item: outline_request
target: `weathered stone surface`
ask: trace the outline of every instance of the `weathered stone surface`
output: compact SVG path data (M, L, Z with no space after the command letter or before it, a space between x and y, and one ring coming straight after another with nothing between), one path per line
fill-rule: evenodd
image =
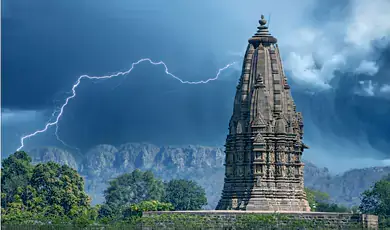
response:
M306 147L303 143L303 119L301 113L297 112L283 68L276 39L269 32L263 15L257 33L250 39L244 59L241 78L237 88L233 112L229 125L229 133L226 140L226 171L222 196L217 206L219 210L235 209L239 210L296 211L310 211L304 190L302 152Z

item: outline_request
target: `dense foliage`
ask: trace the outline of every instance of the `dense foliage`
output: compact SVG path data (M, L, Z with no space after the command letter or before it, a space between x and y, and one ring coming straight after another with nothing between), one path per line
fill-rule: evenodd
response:
M30 157L24 151L18 151L2 161L1 176L1 202L2 214L1 223L6 224L60 224L67 225L71 223L80 227L91 225L109 224L117 227L122 224L130 224L134 226L140 223L145 226L155 224L160 221L172 224L178 224L182 226L200 226L206 226L208 220L203 217L198 217L187 215L144 217L142 212L149 211L190 210L198 210L207 204L205 190L195 182L181 179L165 182L155 177L151 171L142 171L138 170L118 176L112 180L104 194L106 200L104 204L91 207L89 197L84 191L84 180L75 170L65 165L61 165L51 162L33 165ZM382 226L389 226L390 206L390 175L382 180L377 182L373 187L362 194L362 201L359 208L361 212L380 216ZM310 189L305 189L308 201L312 211L327 212L358 212L357 208L351 209L331 203L328 194ZM251 222L254 226L260 223L275 225L282 217L271 216L267 217L244 215L245 221L233 223L241 227L248 227ZM304 223L295 223L298 227Z
M311 209L311 211L322 212L352 212L352 210L345 207L344 206L333 203L330 202L330 198L328 194L318 191L307 188L305 188L306 196L307 196L307 200Z
M207 200L205 190L195 182L186 180L179 179L177 180L172 180L165 184L166 189L166 193L164 199L164 201L171 203L174 206L175 210L200 210L203 206L207 204Z
M147 171L143 172L137 169L130 173L123 174L109 182L109 186L104 193L105 198L105 202L102 206L99 212L99 216L103 218L108 218L114 220L121 219L123 216L123 212L131 205L137 204L144 201L148 201L152 200L161 201L164 195L165 191L163 182L159 179L155 178L151 171Z
M90 202L91 200L84 191L84 180L75 170L65 165L62 166L53 162L34 164L28 154L22 151L18 151L2 161L1 173L1 198L2 216L1 220L3 224L43 224L47 223L68 225L72 223L81 227L92 224L133 223L139 219L144 211L160 211L200 209L207 201L204 189L193 181L179 180L174 180L164 183L153 175L151 171L142 172L138 170L118 176L112 180L104 194L106 200L104 204L91 207Z
M360 207L361 212L371 214L378 215L380 220L380 224L384 227L390 227L390 174L384 178L373 185L372 188L366 191L362 195L362 201Z
M20 202L20 196L26 197L24 196L26 195L21 193L25 192L25 189L29 184L30 179L32 175L33 167L31 164L31 158L24 152L20 151L13 154L7 158L2 161L1 176L1 207L6 208L14 202Z
M77 221L77 219L87 215L91 212L90 199L84 191L84 181L75 170L65 165L61 166L52 162L32 166L31 159L25 152L20 151L10 156L2 162L2 185L1 189L2 205L2 222L17 222L39 217L40 220L45 219L57 219L59 218Z
M148 200L161 200L164 194L164 186L163 182L159 179L155 178L151 171L147 171L143 172L137 169L131 173L127 173L120 176L110 181L107 189L104 193L106 204L112 207L120 207Z

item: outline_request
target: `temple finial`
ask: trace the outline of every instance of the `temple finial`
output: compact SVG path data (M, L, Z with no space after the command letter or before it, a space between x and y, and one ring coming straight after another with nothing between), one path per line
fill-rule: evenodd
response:
M267 20L265 20L265 18L263 14L262 13L260 21L259 22L258 30L254 36L253 36L249 39L249 43L251 43L256 48L258 47L260 43L264 45L274 44L277 43L277 39L275 38L269 33L268 28L266 25L267 24Z
M264 18L264 16L262 13L261 18L261 20L259 20L259 24L262 26L264 26L268 23L267 22Z

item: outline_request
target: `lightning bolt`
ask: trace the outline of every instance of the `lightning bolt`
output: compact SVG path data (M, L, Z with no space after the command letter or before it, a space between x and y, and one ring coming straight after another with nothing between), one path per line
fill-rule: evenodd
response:
M222 72L227 69L231 66L235 64L236 62L231 63L218 70L217 74L214 78L210 78L206 80L196 81L185 81L176 76L169 72L167 65L163 61L155 62L148 58L138 60L137 62L132 63L131 68L126 71L104 76L95 76L81 75L76 82L72 87L72 95L67 97L63 105L59 109L54 111L52 115L58 113L54 121L49 120L46 124L43 129L38 130L30 134L21 137L20 141L20 145L16 151L20 151L24 146L24 141L39 134L47 131L50 127L55 125L56 127L55 136L56 134L57 139L65 145L70 146L60 139L58 133L58 124L64 112L64 111L70 100L74 99L76 96L76 89L80 84L82 79L97 80L108 79L120 76L124 76L128 74L133 70L135 66L143 62L148 62L153 65L163 65L165 69L165 73L178 81L183 84L205 84L211 81L217 80Z
M76 147L68 145L67 143L60 138L58 133L59 129L58 123L56 124L55 135L56 137L59 142L60 142L65 146L69 148L71 148L77 150L79 153L80 151L80 149Z

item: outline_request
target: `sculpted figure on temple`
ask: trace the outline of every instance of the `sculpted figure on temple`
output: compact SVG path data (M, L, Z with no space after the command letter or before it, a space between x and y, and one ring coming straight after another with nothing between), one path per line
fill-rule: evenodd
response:
M229 125L230 129L229 127L230 131L230 133L233 134L235 134L235 130L236 132L235 127L235 122L231 121Z
M243 172L243 168L242 167L238 167L238 174L239 176L243 176L245 174Z
M242 127L241 122L242 121L238 122L237 127L237 131L236 132L237 134L241 134L242 132Z
M261 177L257 177L256 184L257 187L260 187L261 185Z
M238 154L238 161L241 162L243 161L243 154L244 153L240 152Z

